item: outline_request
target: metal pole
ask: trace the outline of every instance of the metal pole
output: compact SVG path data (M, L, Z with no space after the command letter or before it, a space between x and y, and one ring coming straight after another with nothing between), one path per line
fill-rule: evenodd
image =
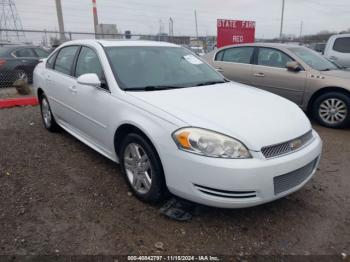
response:
M195 21L196 33L196 37L198 41L198 28L197 17L197 13L195 9Z
M60 36L60 40L63 41L65 40L64 27L63 17L62 10L61 0L55 0L56 2L56 9L58 21Z
M301 21L300 29L299 42L301 43L302 42L302 38L303 26L303 21Z
M283 29L284 17L285 1L286 0L282 0L282 11L281 20L280 35L280 39L282 42L283 33Z
M96 37L97 39L98 28L97 30L98 26L98 22L97 7L96 0L92 0L93 10L94 27Z

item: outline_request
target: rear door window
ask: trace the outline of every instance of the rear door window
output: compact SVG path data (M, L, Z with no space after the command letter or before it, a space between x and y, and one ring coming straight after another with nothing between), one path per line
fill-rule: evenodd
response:
M20 58L24 57L28 58L32 58L37 57L37 56L33 50L32 48L21 48L16 50L12 53L17 57Z
M58 54L55 62L54 69L59 72L69 75L71 76L73 63L76 55L76 53L79 48L79 46L69 46L61 49Z
M334 43L333 49L338 52L345 53L350 53L350 37L345 37L341 38L337 38Z
M246 64L250 64L254 49L253 47L235 47L233 48L225 49L222 57L222 61L228 62L241 63Z

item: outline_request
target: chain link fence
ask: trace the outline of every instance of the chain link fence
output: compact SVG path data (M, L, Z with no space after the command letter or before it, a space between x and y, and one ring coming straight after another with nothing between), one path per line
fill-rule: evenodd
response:
M127 40L144 40L168 42L184 46L190 49L197 54L202 54L210 51L214 49L216 45L216 36L202 36L198 37L188 36L176 36L165 34L165 33L153 35L139 34L133 34L129 31L126 31L125 34L102 33L80 32L64 32L45 30L9 30L0 28L0 47L12 45L32 45L39 46L51 52L62 43L72 40L85 39L104 39ZM0 88L12 87L17 80L22 79L30 83L32 80L32 74L33 68L27 68L19 66L12 70L6 70L2 63L6 63L6 58L0 58ZM19 58L25 60L25 57L24 57Z

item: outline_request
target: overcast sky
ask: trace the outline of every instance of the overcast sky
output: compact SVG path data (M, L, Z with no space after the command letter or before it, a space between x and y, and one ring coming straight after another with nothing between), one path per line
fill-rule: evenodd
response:
M99 22L115 24L123 31L130 30L134 33L153 34L158 33L161 19L164 32L168 33L168 25L169 17L174 18L174 35L195 35L194 10L197 10L199 35L216 35L216 19L221 18L240 20L256 20L256 37L261 38L271 38L279 35L282 0L97 0ZM317 33L322 30L338 31L350 28L350 0L286 0L284 33L299 35L301 21L303 21L303 34ZM55 5L55 0L15 0L24 29L58 29ZM66 31L76 31L93 32L92 6L91 0L62 0L64 21Z

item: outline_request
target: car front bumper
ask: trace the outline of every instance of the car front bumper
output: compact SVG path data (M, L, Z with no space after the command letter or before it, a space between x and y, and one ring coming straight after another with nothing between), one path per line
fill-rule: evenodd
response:
M313 130L313 138L312 142L303 148L290 154L272 159L265 159L261 152L251 152L254 158L248 159L227 159L211 158L193 154L179 150L172 151L172 153L167 152L166 156L162 157L163 166L166 176L166 181L169 191L182 198L198 203L210 206L225 208L241 208L259 205L268 202L281 198L298 190L306 184L316 172L320 159L322 147L322 142L317 133Z

